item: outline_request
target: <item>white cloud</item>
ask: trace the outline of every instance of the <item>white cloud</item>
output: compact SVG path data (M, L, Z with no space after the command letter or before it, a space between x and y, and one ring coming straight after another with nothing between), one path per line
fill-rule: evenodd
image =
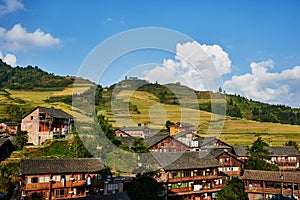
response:
M271 59L266 61L258 62L259 63L253 62L250 65L251 69L251 73L247 73L243 75L234 76L229 80L224 83L225 90L230 93L236 93L246 97L260 101L277 104L284 104L296 107L300 107L300 86L300 66L295 66L294 68L281 71L282 72L274 73L267 71L274 67L274 63Z
M19 0L4 0L4 4L0 4L0 17L6 14L8 14L16 11L19 10L23 9L24 7L23 3Z
M7 49L12 51L25 50L36 48L47 47L58 45L60 44L60 39L58 38L53 37L50 33L45 33L38 28L33 32L31 33L29 32L19 24L16 24L11 30L7 30L2 27L0 27L0 46Z
M220 46L216 45L202 45L195 41L182 44L177 44L176 49L175 59L165 59L162 65L154 68L144 73L145 77L144 78L152 82L157 81L161 83L170 83L179 82L195 89L202 90L206 89L215 90L222 85L221 75L230 73L231 69L231 61L228 56L228 55Z
M0 51L0 59L4 60L2 61L9 65L13 66L13 67L17 66L17 59L15 55L11 54L5 54L7 55L3 57L2 53Z

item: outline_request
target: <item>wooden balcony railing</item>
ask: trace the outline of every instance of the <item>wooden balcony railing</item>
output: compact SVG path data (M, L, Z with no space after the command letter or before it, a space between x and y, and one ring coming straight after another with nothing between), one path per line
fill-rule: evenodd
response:
M50 189L50 183L48 182L46 183L34 183L26 184L25 188L27 189L25 190L37 190Z
M194 191L194 189L193 187L181 188L177 188L169 189L168 194L169 196L180 195L178 194L183 195L187 194L202 193L209 193L219 191L224 187L227 186L224 184L221 184L217 185L213 186L215 187L206 188L206 187L199 190Z
M218 175L209 175L207 176L199 176L189 177L191 176L186 177L170 178L169 177L168 182L173 183L177 182L192 181L201 180L214 179L219 178Z
M245 187L245 191L248 192L252 193L269 194L281 194L281 188L271 188L255 187L251 187L247 186L249 187ZM291 196L292 194L292 189L288 188L289 189L284 189L283 191L284 195L286 195ZM294 194L295 196L299 196L300 194L300 190L294 190Z
M36 183L26 184L25 187L26 190L43 190L52 188L55 189L61 188L76 187L83 187L87 186L87 180L83 180L79 181L66 181L64 186L63 182L55 182L49 183L51 182L41 183ZM103 186L103 180L92 180L91 186Z

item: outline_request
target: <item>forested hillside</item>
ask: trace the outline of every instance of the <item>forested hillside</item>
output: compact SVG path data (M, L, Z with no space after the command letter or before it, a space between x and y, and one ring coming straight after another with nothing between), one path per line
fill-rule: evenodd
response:
M0 59L0 88L16 89L29 90L41 88L60 88L62 89L74 82L74 78L70 77L65 77L47 73L36 66L37 67L28 66L23 68L18 66L14 67L9 66Z

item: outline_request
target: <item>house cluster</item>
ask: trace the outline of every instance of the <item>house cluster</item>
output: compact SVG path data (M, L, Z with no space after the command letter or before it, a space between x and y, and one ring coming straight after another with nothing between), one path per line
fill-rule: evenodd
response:
M155 176L156 181L162 183L165 189L157 195L165 199L174 200L212 200L216 199L217 192L226 186L226 181L234 177L240 178L243 182L250 200L263 199L271 199L278 195L284 195L296 198L300 196L300 182L299 161L300 155L297 149L291 146L271 146L265 148L271 152L270 161L274 163L279 167L280 171L276 172L245 170L249 157L246 146L232 146L215 137L202 137L198 135L194 126L188 123L177 123L169 127L171 132L162 132L152 135L148 127L144 126L130 127L120 127L114 128L115 136L124 142L130 145L135 138L142 138L146 147L154 156L159 166L158 172ZM67 199L90 198L96 196L100 197L112 194L125 195L124 199L130 199L124 191L124 182L113 178L111 174L99 159L94 158L78 159L65 159L22 159L20 166L21 185L20 190L22 199ZM64 137L72 131L72 116L59 109L51 108L37 107L22 119L21 129L28 132L28 143L38 145L49 139ZM0 148L6 141L0 140Z
M188 123L178 123L170 127L170 132L156 134L150 137L149 130L145 127L130 127L128 132L123 127L120 135L120 129L115 129L115 135L122 140L137 137L143 138L145 145L161 165L160 173L156 178L157 181L163 183L166 187L165 195L170 199L191 200L211 200L216 199L216 195L226 184L226 180L237 177L243 180L245 188L250 200L263 199L271 199L279 195L288 196L295 198L300 197L300 172L298 171L300 154L295 147L289 146L270 146L264 147L271 153L270 161L278 166L280 171L276 172L247 170L244 168L249 158L247 151L247 146L232 146L215 137L201 137L196 132L195 127Z

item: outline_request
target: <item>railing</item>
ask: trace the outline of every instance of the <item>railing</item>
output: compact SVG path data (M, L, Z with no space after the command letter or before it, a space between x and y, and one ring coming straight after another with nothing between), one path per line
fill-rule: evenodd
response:
M225 188L225 184L219 184L221 185L216 185L213 187L207 188L203 188L199 190L196 190L194 191L193 187L183 188L177 188L169 189L168 191L168 195L171 196L175 196L180 194L181 195L189 194L200 193L210 193L220 191L224 186Z
M249 187L245 187L245 191L247 192L256 193L264 194L262 193L269 194L281 194L281 188L269 188L255 187L251 187L247 186ZM285 195L291 196L292 194L292 189L288 188L289 189L283 189L284 196ZM300 194L300 190L294 190L294 192L295 196L299 196Z
M214 179L219 178L218 175L209 175L207 176L196 176L192 177L190 176L186 177L170 178L169 177L168 182L172 183L177 182L192 181L199 180Z
M30 183L26 184L25 188L27 189L25 190L34 190L49 189L50 187L50 183L48 182L46 183Z
M87 186L87 182L86 180L83 180L79 181L66 181L64 186L63 183L64 182L55 182L52 184L52 188L56 189L57 188L73 187L78 187Z

